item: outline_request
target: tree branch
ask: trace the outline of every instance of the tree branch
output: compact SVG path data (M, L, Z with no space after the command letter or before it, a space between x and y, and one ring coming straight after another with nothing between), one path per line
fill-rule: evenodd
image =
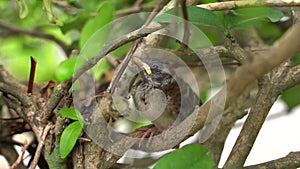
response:
M34 30L30 30L24 29L20 27L14 26L6 23L0 22L0 28L3 29L4 29L12 33L14 34L12 35L23 34L27 35L44 39L50 40L56 43L57 44L66 52L68 51L68 47L65 43L54 36L49 34L47 34Z
M0 65L0 91L2 91L4 93L9 94L16 98L18 100L25 106L30 106L31 104L30 98L27 96L26 92L27 88L26 86L21 84L17 81L6 71L2 65Z
M185 134L185 138L189 137L201 129L204 125L211 105L217 106L221 103L224 96L226 94L225 110L233 102L234 102L239 95L254 81L263 75L277 66L292 55L300 50L300 41L297 39L300 35L300 24L297 24L288 30L286 34L273 45L268 51L260 53L259 55L250 59L242 66L236 71L232 77L228 82L226 89L225 87L217 94L210 100L205 103L199 108L196 109L193 114L183 121L179 126L175 127L169 131L169 138L163 141L159 137L154 137L152 141L148 147L143 147L141 148L147 151L157 151L166 149L171 148L174 143L178 142L178 136L182 136L185 132L189 131L189 134ZM193 124L191 129L190 125ZM215 114L216 117L219 114Z
M121 66L119 70L117 72L116 70L116 75L114 79L112 79L111 83L111 87L109 90L110 93L113 94L118 83L126 68L131 60L133 56L133 55L139 46L142 41L142 38L136 39L133 45L130 50L125 57ZM151 21L152 21L155 16L157 11L161 8L165 0L160 0L158 4L153 10L150 14L145 22L142 27L150 26L149 25Z
M59 84L53 92L47 102L43 107L41 111L41 115L39 116L41 121L41 122L46 123L50 116L52 115L53 111L56 107L65 94L67 93L72 85L72 83L69 79L68 81L64 81Z
M9 164L9 165L13 165L16 160L20 156L14 147L14 143L10 142L6 142L2 141L0 143L1 148L0 151L1 155L3 155ZM27 169L23 163L19 163L18 165L18 169Z
M33 160L31 165L30 168L31 169L35 169L36 167L41 154L43 146L44 146L44 142L48 133L50 130L52 126L51 122L50 124L49 122L46 127L44 129L42 133L42 135L40 139L41 140L38 145L36 151L35 155L34 156L34 160Z
M290 60L288 60L279 67L273 70L261 78L259 80L259 89L258 93L256 97L256 101L251 108L251 110L245 122L238 138L223 168L242 168L251 150L261 128L268 114L270 109L277 98L283 91L299 83L300 83L300 79L298 74L300 71L298 66L292 68L292 64Z
M244 169L275 169L273 168L280 169L297 168L299 168L300 166L300 152L291 152L285 157L274 160L267 162L255 165L244 167Z
M146 4L138 6L134 6L130 8L126 9L124 9L116 11L116 16L123 16L131 14L137 12L142 12L140 11L144 12L142 11L152 9L157 5L153 3L149 3L147 4Z
M300 6L300 2L298 1L291 1L291 2L280 0L275 0L271 1L267 0L256 0L258 1L252 0L246 0L244 1L230 1L218 2L206 4L197 5L198 7L205 8L209 10L229 10L238 8L249 7L269 6L274 7L285 7L296 6Z
M127 34L123 36L118 39L113 40L108 44L107 44L101 52L96 56L86 61L85 63L80 70L77 71L73 77L73 81L75 81L84 73L91 68L97 64L99 60L112 51L126 44L139 38L144 37L164 27L160 25L155 25L157 26L147 27L143 27L137 30Z
M22 164L23 159L24 161L24 157L25 151L26 151L28 146L28 142L27 139L25 139L23 145L22 151L18 158L15 162L16 163L12 163L14 164L9 168L12 169L16 169L21 162Z
M219 163L224 146L227 137L232 128L237 120L240 119L246 115L248 113L244 110L248 107L251 89L253 89L253 87L248 87L240 96L234 103L232 103L228 109L226 109L218 125L218 126L214 132L203 144L207 146L209 149L212 155L215 164L217 168L217 166Z
M184 18L184 23L183 21L184 26L184 30L183 39L181 45L182 45L181 47L183 48L187 48L189 44L189 39L191 34L189 29L189 25L188 22L189 18L186 4L186 0L180 0L181 7L183 16Z
M274 70L266 75L262 78L260 80L261 85L260 85L258 93L256 97L257 99L251 108L251 110L236 142L224 167L225 168L241 168L244 164L249 153L252 148L258 134L268 114L271 107L283 90L287 89L291 85L295 85L300 82L300 79L297 79L293 84L289 83L290 79L294 79L294 77L286 76L289 69L288 63L284 63L286 64Z
M247 114L247 111L244 110L248 108L255 102L255 98L251 97L250 93L254 86L252 86L245 89L241 95L232 103L230 105L225 111L220 121L217 125L216 131L203 143L208 146L212 154L216 166L219 162L223 149L226 139L229 133L237 120L241 118ZM240 47L241 46L246 48L255 49L268 49L269 47L261 39L254 28L250 26L250 28L242 30L230 31L238 44L230 45L228 50L233 52L233 59L238 60L241 64L248 60L247 59L251 58L256 55L257 51L247 51ZM210 128L211 124L207 124L205 128ZM201 132L205 134L205 130ZM216 125L215 123L211 125Z

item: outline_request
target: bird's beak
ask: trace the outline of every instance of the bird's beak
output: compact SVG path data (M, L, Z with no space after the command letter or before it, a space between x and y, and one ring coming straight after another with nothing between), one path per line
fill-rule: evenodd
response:
M139 68L143 70L149 75L153 74L152 73L150 66L144 62L140 59L136 57L133 57L133 61Z

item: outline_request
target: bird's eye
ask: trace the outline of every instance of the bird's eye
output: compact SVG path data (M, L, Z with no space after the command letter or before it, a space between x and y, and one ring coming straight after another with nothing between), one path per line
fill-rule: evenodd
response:
M152 64L151 67L153 69L158 69L159 68L157 64Z

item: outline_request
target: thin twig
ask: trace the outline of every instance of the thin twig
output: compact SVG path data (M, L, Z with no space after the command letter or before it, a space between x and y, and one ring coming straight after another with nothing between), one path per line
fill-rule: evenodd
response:
M181 1L181 6L184 20L183 25L184 23L184 28L183 43L181 43L182 46L181 47L187 48L189 43L189 38L191 34L190 33L188 22L189 18L188 17L188 13L186 4L186 0L181 0L180 3Z
M130 61L139 44L142 40L141 38L140 38L136 40L133 46L130 50L126 57L125 58L123 64L121 66L120 71L117 72L115 79L113 79L111 87L109 92L112 94L113 94L118 83L122 75Z
M96 56L86 61L85 63L79 71L77 71L73 77L73 81L75 81L85 72L97 64L99 60L100 60L109 53L114 50L124 45L137 39L141 37L144 37L154 32L163 28L163 26L159 25L160 26L147 27L143 27L137 30L127 34L115 40L111 41L111 43L107 44L101 52Z
M152 3L149 3L144 5L140 5L142 6L128 8L116 11L115 15L117 16L121 16L128 15L133 13L142 11L147 10L153 9L156 5Z
M160 0L159 3L153 10L147 19L144 25L142 26L148 26L153 19L160 8L162 8L163 4L164 4L165 0Z
M14 169L17 168L18 165L23 161L25 152L26 152L28 146L28 142L27 139L25 139L23 145L22 151L18 158L13 164L10 168L10 169Z
M31 56L30 58L31 62L31 67L29 80L28 84L28 88L27 93L32 93L33 89L34 79L35 75L36 67L37 62L36 59Z
M30 167L30 169L35 169L37 165L39 158L41 154L42 149L44 145L44 140L45 142L46 137L52 126L52 123L48 123L44 129L42 133L42 136L40 140L41 140L38 145L36 151L35 156L34 154L34 158Z
M133 6L134 7L138 7L142 4L143 0L136 0L136 1Z
M205 66L206 68L209 67L226 66L240 66L241 64L237 62L229 62L219 63L215 62L217 63L205 63L207 64L199 63L186 63L186 65L193 67L203 67ZM180 65L174 64L174 66L183 66L185 65Z
M12 121L17 120L22 118L20 117L12 117L10 118L0 118L0 122L1 120L3 121L7 121L14 120Z
M65 43L54 36L52 35L43 33L39 31L32 29L34 30L29 30L25 29L12 25L1 22L0 23L0 28L1 28L13 33L13 35L21 34L25 34L31 36L40 38L50 40L56 43L66 52L68 51L68 47Z
M113 94L118 83L125 70L128 65L128 64L132 58L133 55L137 49L139 45L142 41L142 38L140 38L136 40L133 46L128 53L125 58L123 63L120 68L121 69L117 72L116 76L111 83L111 87L109 91L112 95ZM151 13L142 27L148 26L155 16L157 11L161 8L165 0L160 0L159 4L155 7Z
M67 2L68 1L53 0L52 1L53 5L57 6L57 7L62 9L68 13L69 14L74 16L75 15L79 13L80 11L81 13L81 9L74 7Z

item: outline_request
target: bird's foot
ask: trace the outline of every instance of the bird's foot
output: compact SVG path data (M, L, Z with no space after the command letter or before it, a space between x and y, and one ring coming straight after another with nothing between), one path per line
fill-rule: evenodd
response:
M149 138L149 140L147 142L146 146L148 147L151 141L153 136L159 133L159 130L153 125L149 125L151 126L145 126L137 129L137 131L140 131L145 132L142 136L138 146L141 147L141 145L145 138Z
M170 131L173 127L174 126L170 126L168 127L162 131L162 139L165 140L166 140Z

